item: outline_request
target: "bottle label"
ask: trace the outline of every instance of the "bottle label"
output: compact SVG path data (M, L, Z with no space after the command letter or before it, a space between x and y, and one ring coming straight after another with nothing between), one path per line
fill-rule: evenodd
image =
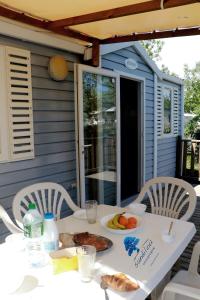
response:
M26 225L24 227L24 233L25 237L31 238L35 238L40 237L42 236L44 231L44 227L43 222L39 222L41 223Z

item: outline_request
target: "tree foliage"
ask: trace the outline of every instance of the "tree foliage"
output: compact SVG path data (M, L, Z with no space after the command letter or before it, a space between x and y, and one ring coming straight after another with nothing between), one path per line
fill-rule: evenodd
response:
M195 117L186 125L185 130L185 134L186 136L190 136L196 138L199 131L200 113L200 62L197 62L194 68L189 68L187 64L184 67L185 89L185 97L184 108L185 112L195 114Z
M160 54L164 45L164 41L157 39L159 40L149 40L141 41L142 46L145 48L150 58L156 61L162 60L161 59Z
M188 67L188 65L185 65L184 69L185 87L185 112L197 114L200 114L200 63L199 61L193 69Z
M187 65L184 66L184 82L185 92L184 99L185 97L184 108L184 112L192 113L196 115L193 120L189 122L185 128L185 135L188 136L197 137L195 136L200 130L200 74L200 61L196 63L195 68L191 68ZM141 41L142 46L145 48L149 57L155 61L161 60L160 54L162 50L164 45L164 41L160 40L149 40L145 41ZM168 67L163 64L160 70L169 75L176 76L178 75L170 71Z
M142 46L144 47L148 54L150 58L156 62L161 60L161 56L160 55L164 45L164 42L165 41L157 39L159 40L151 40L141 41ZM168 67L166 65L162 64L161 68L162 72L163 72L169 75L176 76L178 77L179 76L175 73L170 71Z

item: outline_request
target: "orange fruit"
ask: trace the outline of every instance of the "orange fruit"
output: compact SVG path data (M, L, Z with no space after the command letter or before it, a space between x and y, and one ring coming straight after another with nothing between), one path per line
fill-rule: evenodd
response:
M120 216L118 221L119 223L120 224L126 226L128 224L128 220L125 216L121 215L123 216Z
M131 218L128 218L128 224L132 224L137 225L137 219L133 217L129 217Z
M133 217L129 217L128 220L128 224L126 225L126 229L131 229L137 227L137 219Z
M134 223L129 223L126 225L126 229L131 229L136 227L136 224Z

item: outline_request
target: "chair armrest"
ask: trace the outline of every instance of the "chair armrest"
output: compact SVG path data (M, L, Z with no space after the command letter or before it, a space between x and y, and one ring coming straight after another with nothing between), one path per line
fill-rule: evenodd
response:
M194 288L189 286L185 286L181 284L170 282L165 288L162 294L161 300L167 300L171 299L170 294L171 293L185 296L190 297L193 299L199 299L200 291L200 289ZM169 294L169 295L166 294L170 293Z
M0 204L0 217L5 225L11 233L21 233L22 231L22 229L21 229L15 225L3 207Z

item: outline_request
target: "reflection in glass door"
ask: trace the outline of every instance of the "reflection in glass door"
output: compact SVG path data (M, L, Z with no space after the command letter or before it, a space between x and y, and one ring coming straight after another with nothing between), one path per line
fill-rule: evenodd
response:
M117 108L117 82L118 78L115 73L88 67L86 66L79 66L79 106L79 123L80 157L81 175L80 179L81 183L81 199L82 205L84 205L84 201L90 199L96 199L100 203L112 204L113 205L119 204L119 185L116 184L119 180L119 163L117 151L120 136L118 132L119 124L119 117L118 119L119 112Z

